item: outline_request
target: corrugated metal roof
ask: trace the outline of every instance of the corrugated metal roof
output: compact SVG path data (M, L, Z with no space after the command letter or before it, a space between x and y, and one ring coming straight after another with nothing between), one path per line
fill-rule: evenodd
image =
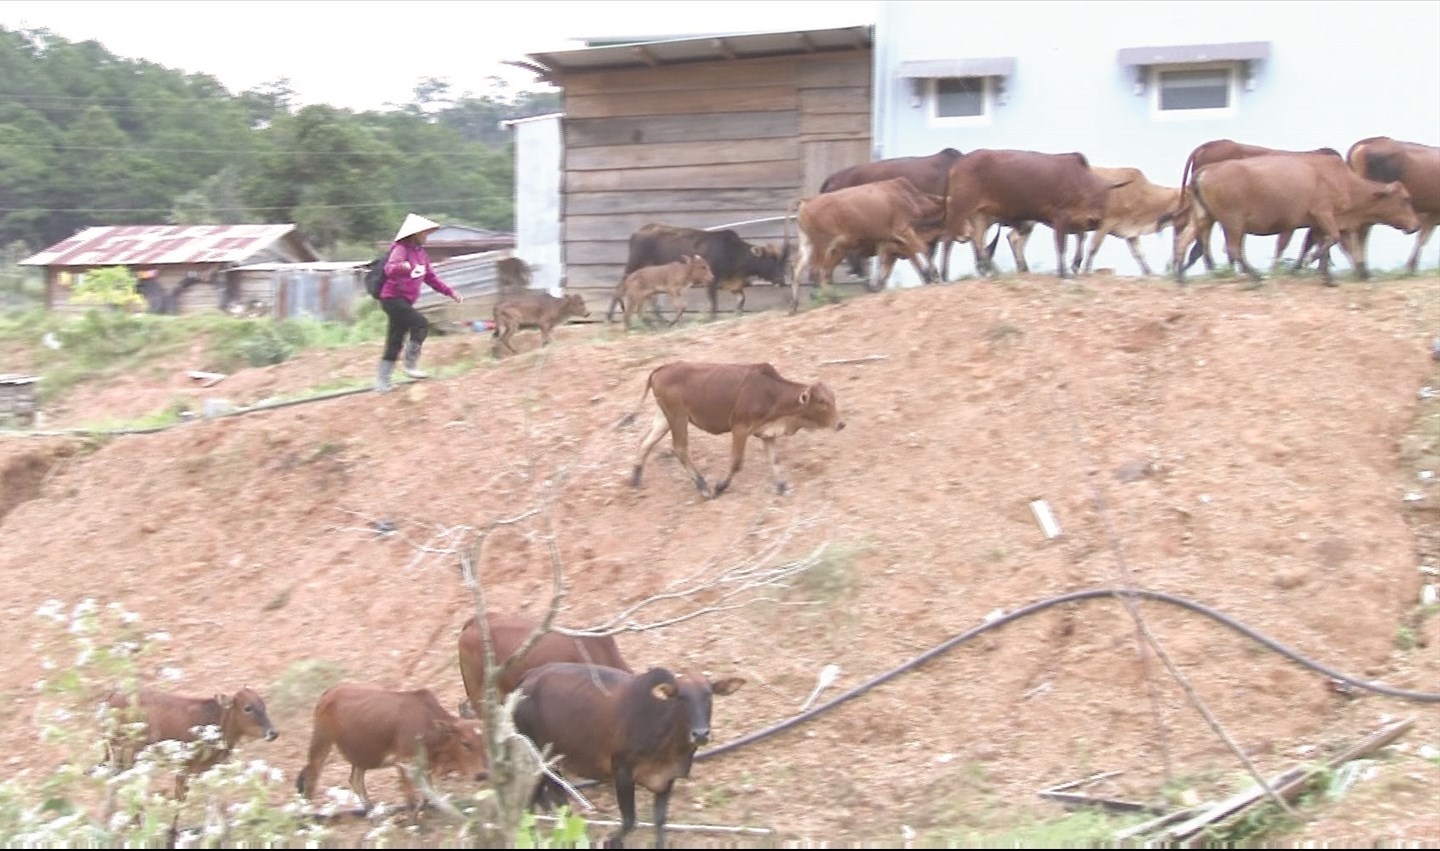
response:
M320 272L357 269L367 266L371 260L352 260L350 261L326 261L289 263L281 262L259 263L233 267L228 271L271 271L280 270L315 271Z
M164 265L168 264L235 263L250 258L294 231L295 224L265 224L260 225L150 226L113 226L91 227L22 261L18 265L53 266Z
M668 40L638 42L529 54L530 63L508 63L529 69L546 78L578 71L649 67L715 60L731 60L837 51L870 49L873 45L873 26L860 25L833 29L708 35Z

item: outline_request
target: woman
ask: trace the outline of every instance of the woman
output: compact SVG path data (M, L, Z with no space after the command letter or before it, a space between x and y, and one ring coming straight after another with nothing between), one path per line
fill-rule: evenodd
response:
M384 264L385 280L380 292L380 303L388 319L387 333L384 352L378 366L376 391L383 393L391 389L391 375L403 346L405 352L404 373L413 378L426 378L429 374L417 368L422 345L428 335L429 321L413 306L420 293L421 280L435 290L459 303L464 299L438 277L431 266L424 244L429 234L441 227L432 221L412 213L408 215L398 230Z

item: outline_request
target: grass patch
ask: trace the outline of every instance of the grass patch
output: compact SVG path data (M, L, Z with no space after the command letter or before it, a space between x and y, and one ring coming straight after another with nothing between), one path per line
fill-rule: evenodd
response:
M970 848L1040 848L1049 849L1114 847L1113 836L1115 832L1150 819L1149 815L1114 815L1093 809L1081 809L1063 816L994 833L976 831L942 832L924 845L931 847Z
M267 697L267 705L271 710L280 714L290 714L298 712L308 712L322 693L331 686L350 678L349 672L338 664L320 659L305 659L293 663L285 669Z

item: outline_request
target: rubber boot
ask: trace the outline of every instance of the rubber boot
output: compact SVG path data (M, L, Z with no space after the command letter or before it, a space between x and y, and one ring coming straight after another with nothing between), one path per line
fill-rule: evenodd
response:
M429 378L429 374L417 367L421 351L421 342L410 341L406 343L404 358L404 371L407 376L417 379Z
M375 391L381 393L389 392L392 388L391 379L391 375L395 365L395 361L381 359L378 364Z

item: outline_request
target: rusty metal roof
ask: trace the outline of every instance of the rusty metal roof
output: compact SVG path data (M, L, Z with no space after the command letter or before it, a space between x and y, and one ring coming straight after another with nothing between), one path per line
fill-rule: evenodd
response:
M732 60L850 50L867 50L873 47L873 27L868 24L831 29L723 34L603 45L571 50L527 54L528 62L511 62L507 64L532 70L544 79L553 79L572 72L651 67L703 61Z
M235 263L249 259L293 232L295 224L246 225L161 226L111 226L91 227L22 261L18 265L41 266L85 266Z

